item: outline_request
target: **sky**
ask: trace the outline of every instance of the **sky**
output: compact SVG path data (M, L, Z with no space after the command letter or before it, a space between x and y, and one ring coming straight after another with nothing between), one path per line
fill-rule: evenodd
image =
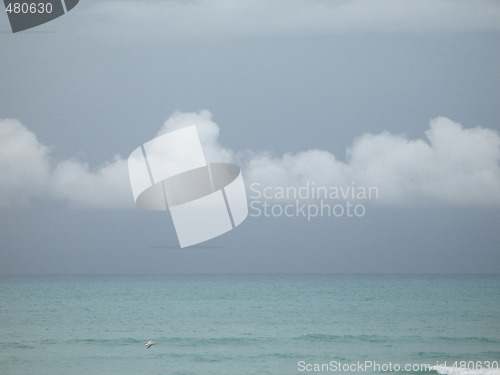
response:
M500 4L495 1L328 1L100 1L82 0L71 12L39 27L13 34L5 13L0 19L0 274L315 273L499 273L500 266L500 87ZM131 151L162 133L196 124L207 161L239 164L246 186L250 214L242 224L224 235L192 247L180 249L169 212L144 211L135 207L126 162ZM338 192L374 188L377 195L328 198L324 202L343 215L306 215L296 207L321 207L321 200L310 196L300 200L278 194L284 189L299 189L306 186L325 187ZM275 209L268 216L262 213L264 203ZM347 204L360 207L348 216Z

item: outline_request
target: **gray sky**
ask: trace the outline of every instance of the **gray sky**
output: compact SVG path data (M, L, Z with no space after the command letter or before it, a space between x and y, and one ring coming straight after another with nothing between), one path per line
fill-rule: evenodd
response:
M500 107L500 3L492 1L362 1L269 1L132 2L84 1L67 14L45 25L12 35L5 13L0 19L0 274L287 272L498 272L500 261ZM327 186L378 186L380 199L367 201L364 217L278 217L249 217L232 232L194 247L180 250L169 213L136 210L127 176L126 159L133 150L165 128L196 124L204 145L215 161L232 161L241 166L246 184L300 186L309 180Z

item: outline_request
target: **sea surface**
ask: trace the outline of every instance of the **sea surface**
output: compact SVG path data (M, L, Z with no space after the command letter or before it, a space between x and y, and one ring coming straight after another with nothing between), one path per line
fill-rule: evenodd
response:
M466 375L500 374L498 370L485 370L484 366L497 367L500 360L500 276L464 276L274 275L225 275L221 276L106 276L0 277L0 375L147 374L287 374L397 373ZM430 364L431 369L403 368L407 364L415 365ZM152 339L156 344L147 350L143 344ZM380 368L356 367L370 362Z

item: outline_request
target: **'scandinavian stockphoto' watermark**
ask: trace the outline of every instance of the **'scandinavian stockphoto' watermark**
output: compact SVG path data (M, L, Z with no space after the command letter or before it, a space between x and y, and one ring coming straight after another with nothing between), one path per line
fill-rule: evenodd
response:
M253 217L302 217L308 220L318 217L363 217L366 213L366 200L379 200L379 190L377 186L359 186L353 181L348 186L330 186L318 185L313 181L308 181L300 186L264 186L258 182L251 183L249 187L250 192L249 215Z

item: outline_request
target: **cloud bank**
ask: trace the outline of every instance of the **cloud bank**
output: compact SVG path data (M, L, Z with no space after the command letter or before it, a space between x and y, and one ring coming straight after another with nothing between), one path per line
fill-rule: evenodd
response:
M386 132L375 134L364 134L355 140L347 152L347 157L344 162L328 151L316 149L276 156L271 153L235 152L220 145L218 138L220 129L212 119L210 112L204 110L197 113L174 113L162 126L157 135L189 125L196 125L208 161L215 162L235 162L241 165L247 186L257 181L262 186L304 186L308 181L320 186L348 186L354 183L359 186L376 186L379 191L379 203L391 205L412 205L424 202L440 202L454 206L475 205L500 207L500 135L494 130L480 127L466 128L447 118L439 117L432 120L424 138L412 140L404 135L397 135ZM6 119L0 121L0 208L4 209L26 205L33 199L49 199L66 202L77 207L112 208L134 208L129 182L126 160L118 155L112 160L94 168L76 159L58 161L52 160L50 148L38 142L36 135L16 120Z
M350 0L340 1L318 0L314 1L304 0L243 0L239 1L225 0L177 1L126 1L114 0L112 1L101 1L80 9L80 20L86 35L92 34L124 40L149 38L171 40L230 38L240 36L259 36L293 34L317 34L361 32L450 32L500 30L500 5L499 1L485 0L472 1L464 0Z
M0 121L0 207L6 207L12 204L25 204L32 198L44 195L47 190L47 184L50 177L50 149L37 141L36 135L28 130L17 120L4 119Z
M304 186L309 180L320 186L348 186L354 182L357 186L376 186L380 192L379 203L396 205L407 204L412 205L438 201L453 205L467 205L500 206L500 135L493 130L478 127L465 129L459 124L441 116L430 121L430 127L425 133L426 139L412 140L403 135L396 135L386 132L378 134L365 134L354 141L352 146L347 150L347 161L341 161L328 151L320 150L313 150L276 157L264 154L253 157L246 168L245 178L250 181L256 181L265 186Z
M0 123L0 209L12 207L25 206L34 199L51 199L67 201L72 205L80 207L112 208L132 206L134 202L130 202L130 189L127 185L128 177L127 162L117 155L114 160L105 163L98 168L92 169L85 163L75 159L56 162L52 160L50 148L40 143L34 133L29 130L17 120L3 119Z

